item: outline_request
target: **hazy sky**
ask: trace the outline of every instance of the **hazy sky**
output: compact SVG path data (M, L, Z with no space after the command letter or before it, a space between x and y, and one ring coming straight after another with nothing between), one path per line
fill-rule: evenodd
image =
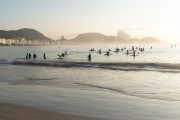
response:
M133 37L137 37L141 38L147 36L152 36L157 38L176 42L180 40L180 0L0 0L0 29L9 30L13 29L28 28L32 28L36 29L41 32L47 36L55 39L60 38L61 35L65 35L67 37L71 37L80 33L93 32L97 32L108 35L116 35L119 30L123 30L129 33Z

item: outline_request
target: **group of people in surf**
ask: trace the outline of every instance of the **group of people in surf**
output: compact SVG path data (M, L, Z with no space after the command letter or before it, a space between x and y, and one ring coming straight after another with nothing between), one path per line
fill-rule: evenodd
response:
M33 57L35 60L37 57L36 53L34 53L32 57L31 53L27 53L26 55L26 59L31 59ZM59 54L58 55L58 59L64 59L64 58L67 54L68 56L67 51L63 52L65 53ZM46 53L43 54L43 59L46 59Z
M121 48L121 49L117 47L113 52L117 53L122 52L123 52L125 53L123 54L129 55L135 57L139 55L141 53L139 52L143 52L145 51L144 47L136 47L132 46L131 49L129 49L125 47ZM66 51L60 54L58 54L58 59L64 59L68 54L68 52ZM88 51L91 52L87 57L89 62L90 61L92 60L92 58L91 53L96 51L94 48L92 48ZM108 51L104 52L105 57L106 56L110 56L111 55L110 51L111 53L111 49L108 49ZM26 59L31 59L31 57L32 57L30 53L27 53L26 55ZM102 50L100 49L98 51L97 49L97 53L99 54L102 54ZM34 52L33 57L35 60L37 57L37 56ZM43 57L45 59L46 59L46 55L44 52ZM149 48L152 49L152 48L153 47ZM125 52L123 51L127 51Z
M36 53L34 53L32 57L31 53L27 53L26 55L26 59L31 59L33 57L35 60L37 57ZM43 57L45 60L46 58L46 54L44 52Z
M138 47L132 46L131 49L129 49L125 47L121 48L121 49L117 47L117 48L114 49L116 50L112 51L116 53L123 52L125 53L123 54L129 55L135 57L139 55L141 53L145 51L144 47ZM106 56L110 56L111 54L110 55L111 49L108 49L108 51L104 52L105 57ZM90 53L89 54L87 57L88 57L88 61L91 61L92 58ZM97 49L97 53L102 54L102 50L100 48L98 51ZM92 52L96 51L94 48L92 48L88 51L91 52ZM152 49L152 45L151 48L149 49ZM125 51L127 52L124 52Z

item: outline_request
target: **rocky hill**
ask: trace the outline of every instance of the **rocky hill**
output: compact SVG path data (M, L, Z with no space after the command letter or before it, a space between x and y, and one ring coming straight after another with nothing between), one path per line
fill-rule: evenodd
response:
M107 36L102 34L96 33L87 33L81 34L74 38L69 40L65 39L67 40L60 40L62 44L153 44L160 43L160 41L152 37L148 37L141 39L136 38L132 38L125 32L121 30L120 30L117 35L118 36Z
M130 36L125 32L121 30L120 30L117 35L118 38L124 40L130 40Z
M49 40L47 41L53 40L49 38L43 35L43 34L36 30L34 29L24 28L22 29L16 30L12 30L8 31L0 30L0 38L11 39L15 38L16 39L21 38L25 38L27 40Z
M112 36L107 36L97 33L86 33L78 35L76 38L74 38L70 40L79 44L90 44L94 43L95 44L99 44L106 43L110 41L112 42L116 40L116 37Z
M146 37L142 39L138 42L145 44L153 44L160 43L160 41L152 37Z

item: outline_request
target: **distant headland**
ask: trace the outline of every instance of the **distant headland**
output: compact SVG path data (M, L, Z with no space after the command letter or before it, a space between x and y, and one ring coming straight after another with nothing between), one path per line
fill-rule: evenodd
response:
M76 37L72 39L66 39L66 38L62 36L61 39L57 40L53 40L53 39L47 37L35 29L23 28L24 29L6 31L4 30L0 30L0 45L71 45L94 44L156 44L160 43L160 41L152 37L146 37L142 39L135 38L131 38L127 33L121 30L118 32L117 36L107 36L102 34L96 33L88 33L80 34Z

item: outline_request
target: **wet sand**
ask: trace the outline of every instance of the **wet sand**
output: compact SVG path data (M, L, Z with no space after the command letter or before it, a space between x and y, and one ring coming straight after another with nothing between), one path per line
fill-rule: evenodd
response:
M0 119L3 120L91 120L93 119L80 117L75 116L67 115L59 113L50 112L37 109L32 108L19 105L16 105L4 103L0 103Z
M121 94L117 94L116 92L102 90L98 89L94 90L83 89L81 90L73 88L73 89L45 87L46 86L24 86L18 85L14 86L10 85L0 85L1 90L0 91L0 103L11 103L9 104L0 104L0 120L94 120L92 119L101 120L161 120L179 120L180 116L180 101L165 101L161 100L140 98ZM29 107L23 107L27 105ZM50 110L52 112L46 112Z

